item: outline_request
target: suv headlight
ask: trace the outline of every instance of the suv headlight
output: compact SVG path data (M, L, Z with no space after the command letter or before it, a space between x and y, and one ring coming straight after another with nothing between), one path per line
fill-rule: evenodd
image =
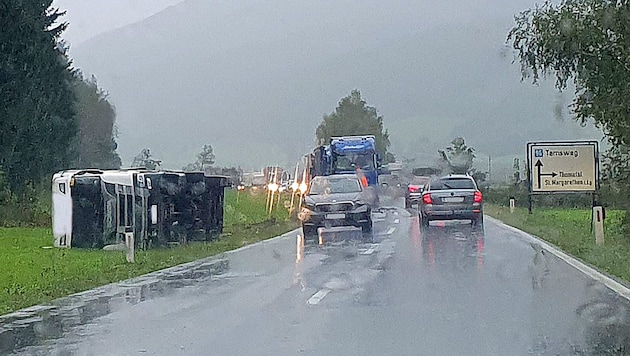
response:
M365 202L355 202L354 208L353 211L358 213L363 212L367 212L369 207Z
M297 216L300 221L309 221L311 217L312 213L312 209L307 205L303 205L299 212Z

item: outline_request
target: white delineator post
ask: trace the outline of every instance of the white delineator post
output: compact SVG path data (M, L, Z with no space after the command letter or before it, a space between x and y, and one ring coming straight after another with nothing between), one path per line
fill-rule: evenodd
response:
M127 262L132 263L136 262L135 261L135 253L134 236L133 232L126 232L125 235L126 254L126 258Z
M600 206L593 206L593 229L595 237L596 245L600 245L600 246L604 244L604 225L603 208Z
M515 207L515 200L514 198L510 198L509 203L510 213L514 213Z

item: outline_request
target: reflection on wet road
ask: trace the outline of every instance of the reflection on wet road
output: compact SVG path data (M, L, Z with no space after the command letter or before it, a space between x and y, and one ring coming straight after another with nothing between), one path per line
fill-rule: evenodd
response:
M401 208L402 198L394 207L375 213L374 243L342 241L321 246L301 244L296 232L224 255L225 268L176 288L166 287L170 292L154 293L133 303L108 303L96 317L73 323L58 323L51 335L39 337L39 344L21 349L19 353L49 355L118 355L125 354L180 355L197 354L239 355L330 354L363 355L383 354L412 355L545 355L625 354L630 346L630 318L627 301L515 232L488 218L483 232L464 224L439 222L422 232L417 216Z

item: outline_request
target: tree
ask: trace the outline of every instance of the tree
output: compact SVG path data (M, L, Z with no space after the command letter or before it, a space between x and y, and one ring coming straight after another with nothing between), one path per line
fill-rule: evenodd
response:
M151 153L149 148L145 148L135 157L132 166L135 167L143 167L152 170L160 169L159 168L162 162L163 161L154 159Z
M58 20L64 13L50 7L53 0L33 1L5 1L0 2L0 22L2 26L0 33L0 164L10 190L18 194L27 186L37 183L57 170L68 167L73 158L71 149L78 130L74 110L74 97L71 86L73 76L64 46L57 39L66 26L65 22L60 24Z
M473 161L475 157L474 148L467 146L463 137L457 137L451 141L451 145L444 150L438 150L440 157L440 164L444 167L441 167L444 172L449 171L447 172L458 174L473 174Z
M195 162L186 165L182 169L186 171L201 171L210 174L214 174L214 170L213 166L215 162L215 156L213 151L213 147L209 144L205 144L202 148L201 152L197 154L197 158Z
M75 166L81 168L119 169L122 163L120 157L116 152L115 122L116 114L114 108L107 98L107 94L97 86L97 82L94 76L87 80L83 78L81 73L77 71L74 83L74 90L77 100L75 105L79 129L76 152Z
M627 204L630 193L630 170L625 163L629 156L630 148L630 93L630 18L630 2L626 0L563 0L557 5L547 1L542 6L521 13L515 17L516 24L509 34L507 41L511 41L521 65L523 78L532 77L535 84L541 76L553 74L556 80L556 87L560 90L566 90L568 81L572 80L575 87L575 97L571 108L577 119L582 125L591 120L602 130L613 146L607 153L603 169L607 183L618 188L623 202ZM630 228L630 210L626 211L625 225Z
M515 17L516 25L509 33L508 40L517 52L524 78L531 76L534 83L547 74L555 74L557 89L562 90L567 89L567 82L572 79L575 86L575 97L572 108L577 120L583 124L592 119L597 127L601 128L613 144L630 145L630 103L627 99L630 95L630 31L630 5L628 0L563 0L558 6L548 1L535 9L524 11Z
M374 135L375 137L377 151L386 161L395 157L387 155L390 144L388 131L383 127L383 117L378 115L376 108L367 105L365 101L361 98L361 93L355 89L349 96L342 98L334 112L329 115L324 115L322 123L316 128L316 136L318 141L328 143L331 137L340 136L363 135Z
M202 149L202 150L197 156L197 162L199 169L205 172L205 170L211 168L215 161L215 156L213 152L213 148L210 144L205 144Z

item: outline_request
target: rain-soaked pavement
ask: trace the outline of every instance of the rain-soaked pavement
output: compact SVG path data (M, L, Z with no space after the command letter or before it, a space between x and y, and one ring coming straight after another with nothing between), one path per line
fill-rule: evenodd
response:
M46 308L35 316L39 324L14 317L12 339L0 339L0 346L6 350L7 342L38 343L18 350L18 354L64 355L387 355L567 355L630 354L630 318L628 301L516 232L488 218L484 234L464 224L438 224L422 232L416 215L396 206L376 213L375 243L308 245L302 249L296 239L297 231L226 255L215 263L203 262L190 270L182 269L136 281L134 286L118 286L84 296L60 306ZM19 339L22 331L30 338Z

